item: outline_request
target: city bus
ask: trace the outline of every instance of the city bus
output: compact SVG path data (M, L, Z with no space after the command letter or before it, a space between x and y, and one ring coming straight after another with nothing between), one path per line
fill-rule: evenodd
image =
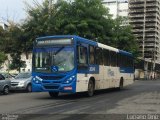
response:
M107 45L77 36L73 35L59 35L53 36L40 37L35 40L33 49L32 78L32 92L48 92L51 97L57 97L59 93L74 93L85 92L89 96L93 96L95 91L110 88L118 88L120 89L127 85L132 84L134 80L134 67L133 56L131 53L121 50L115 48Z

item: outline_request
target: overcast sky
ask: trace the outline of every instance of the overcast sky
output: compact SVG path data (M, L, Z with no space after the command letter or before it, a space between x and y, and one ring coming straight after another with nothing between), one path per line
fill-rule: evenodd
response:
M7 17L8 18L12 20L14 20L14 22L19 22L26 17L26 14L24 9L25 7L24 1L28 1L26 2L32 5L33 4L33 0L0 0L0 23L2 20L2 22L6 21ZM40 3L42 3L43 0L36 0ZM124 0L117 0L120 1L126 1ZM103 0L106 1L111 1L109 0Z
M0 21L4 21L8 18L15 21L16 22L20 22L20 20L25 18L26 16L25 9L24 11L25 6L24 1L28 1L26 2L32 5L33 4L33 0L0 0ZM40 2L43 0L36 0Z

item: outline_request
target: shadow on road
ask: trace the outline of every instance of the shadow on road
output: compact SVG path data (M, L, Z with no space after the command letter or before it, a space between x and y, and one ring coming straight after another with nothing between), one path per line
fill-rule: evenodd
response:
M54 98L50 97L48 93L48 97L44 96L46 97L42 97L42 96L34 99L44 99L42 100L47 99L54 100L52 99L57 100L73 100L82 99L89 98L85 92L82 93L70 94L66 94L60 93L60 95L58 97ZM111 89L101 90L95 91L95 92L94 96L90 97L91 98L99 97L102 96L106 96L106 94L112 94L117 93L115 94L130 90L129 88L125 88L121 90L116 89L114 88L115 89Z

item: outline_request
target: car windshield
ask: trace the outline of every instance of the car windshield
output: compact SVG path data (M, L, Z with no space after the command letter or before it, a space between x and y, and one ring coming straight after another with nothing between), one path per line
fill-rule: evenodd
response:
M23 79L31 77L31 73L20 73L14 78L17 79Z
M12 78L12 76L8 73L0 73L6 78Z
M37 72L51 73L56 72L64 72L71 71L74 67L74 48L70 46L61 46L59 47L52 47L36 48L34 50L33 65L34 66L33 69L36 73Z
M6 78L9 76L5 73L0 73Z

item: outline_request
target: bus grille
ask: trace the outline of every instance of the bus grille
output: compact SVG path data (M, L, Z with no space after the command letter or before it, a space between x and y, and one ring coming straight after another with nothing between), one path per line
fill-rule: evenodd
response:
M58 86L44 86L45 89L58 89L60 87Z
M38 76L44 80L59 80L63 78L65 76Z

